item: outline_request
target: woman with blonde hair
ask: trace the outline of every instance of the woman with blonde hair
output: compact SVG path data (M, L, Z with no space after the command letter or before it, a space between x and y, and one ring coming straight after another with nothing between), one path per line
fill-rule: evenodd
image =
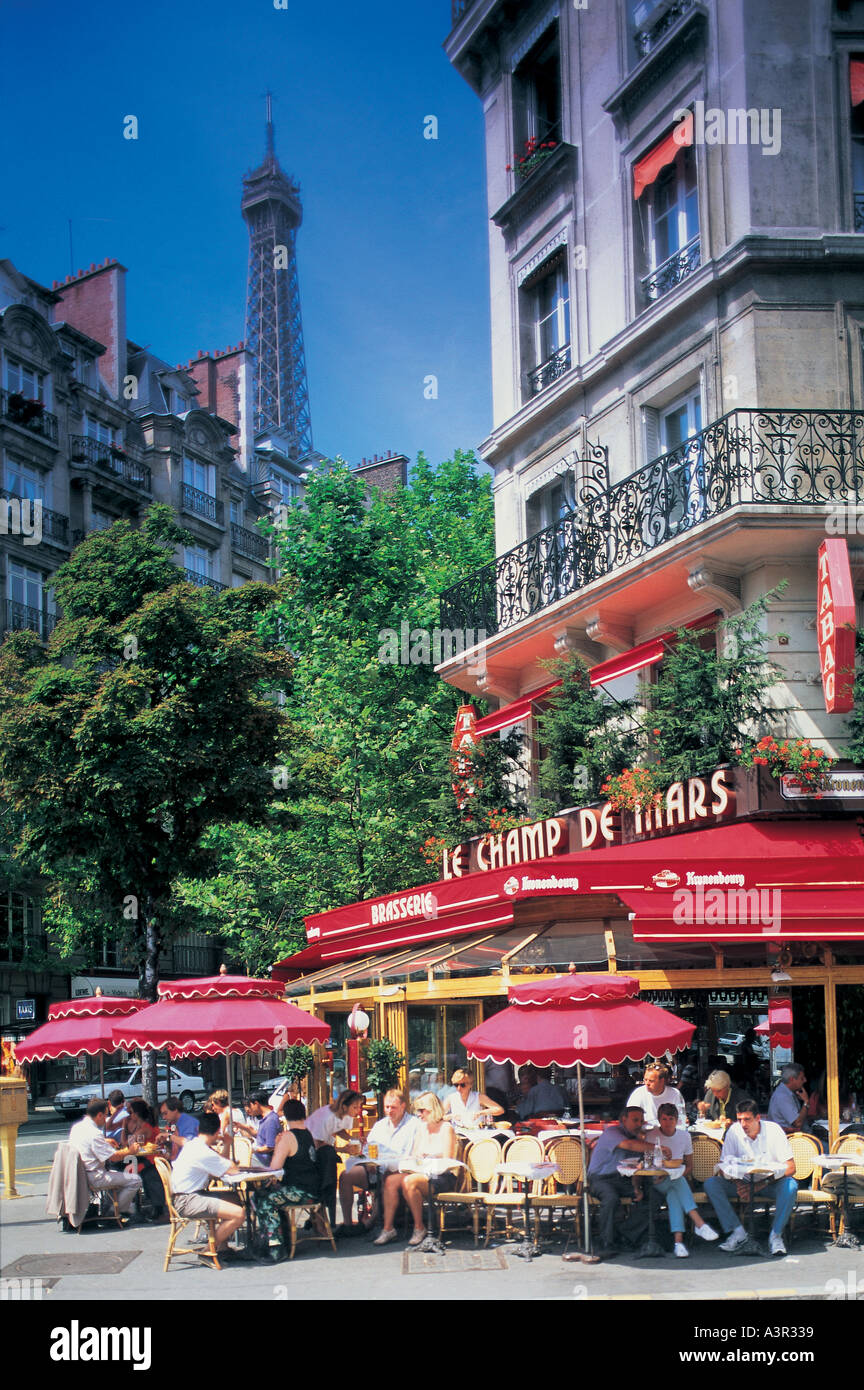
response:
M431 1188L433 1193L453 1191L457 1184L457 1174L454 1168L431 1178L420 1172L394 1172L386 1177L383 1188L383 1230L373 1244L385 1245L398 1238L394 1223L400 1196L404 1196L414 1221L414 1231L408 1246L419 1246L427 1235L423 1219L423 1205ZM447 1120L438 1097L433 1092L423 1092L414 1101L414 1112L421 1121L414 1144L412 1156L415 1161L427 1158L455 1159L458 1141L454 1128Z
M480 1118L499 1116L504 1113L504 1108L486 1095L473 1089L473 1081L469 1072L460 1068L453 1072L451 1079L455 1091L448 1095L444 1103L444 1113L447 1118L464 1125L474 1126Z

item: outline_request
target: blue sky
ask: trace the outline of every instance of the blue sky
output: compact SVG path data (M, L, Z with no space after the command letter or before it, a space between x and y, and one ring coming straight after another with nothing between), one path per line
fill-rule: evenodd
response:
M247 239L239 208L242 174L264 158L264 90L273 90L277 153L284 169L300 181L304 209L299 258L314 443L325 454L341 453L352 462L389 448L439 459L479 443L491 427L487 229L480 102L448 62L441 47L450 26L450 0L380 0L374 4L289 2L287 10L275 10L273 0L152 0L132 6L112 0L3 0L5 121L0 122L0 166L3 172L0 248L24 272L46 284L70 272L68 221L71 217L75 270L113 255L127 266L128 335L173 363L243 339ZM438 400L424 400L423 381L429 373L439 377ZM138 116L139 140L123 140L123 117ZM438 116L438 141L423 139L424 116Z

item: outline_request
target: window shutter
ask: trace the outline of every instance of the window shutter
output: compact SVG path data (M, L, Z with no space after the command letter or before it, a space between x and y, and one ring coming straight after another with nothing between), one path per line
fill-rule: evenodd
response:
M660 440L660 419L659 412L655 407L642 407L645 453L645 464L649 463L660 456L662 450Z

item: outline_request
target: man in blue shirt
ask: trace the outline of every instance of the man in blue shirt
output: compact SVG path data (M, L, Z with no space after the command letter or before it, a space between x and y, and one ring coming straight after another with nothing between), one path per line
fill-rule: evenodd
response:
M611 1258L617 1253L615 1245L615 1218L622 1197L632 1198L630 1214L626 1224L626 1240L634 1246L639 1244L646 1232L648 1224L648 1207L645 1200L640 1198L640 1184L634 1184L633 1180L618 1173L618 1165L623 1161L653 1151L655 1143L641 1137L644 1118L642 1108L627 1106L620 1114L617 1124L607 1127L594 1146L589 1164L588 1177L589 1194L599 1202L598 1223L600 1248L596 1253L602 1258ZM662 1198L653 1181L648 1181L647 1201L653 1205L655 1217L662 1207ZM671 1150L661 1144L664 1159L671 1159Z
M809 1097L806 1088L806 1075L802 1066L793 1062L782 1066L780 1074L780 1080L771 1097L767 1114L767 1119L780 1125L786 1133L802 1131L810 1132L807 1111Z
M173 1141L171 1160L176 1158L182 1148L189 1139L196 1138L199 1133L199 1121L190 1114L183 1111L180 1100L175 1096L168 1096L161 1105L160 1112L162 1120Z
M276 1140L281 1128L280 1117L270 1105L268 1092L260 1091L251 1097L248 1108L252 1116L258 1123L257 1131L253 1146L253 1155L265 1166L269 1166Z

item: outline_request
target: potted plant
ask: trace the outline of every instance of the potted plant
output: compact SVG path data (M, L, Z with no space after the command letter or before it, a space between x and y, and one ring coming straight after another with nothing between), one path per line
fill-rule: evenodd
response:
M389 1039L375 1039L367 1044L365 1056L367 1086L375 1092L379 1115L383 1114L383 1095L389 1090L399 1088L400 1072L405 1063L405 1057Z
M778 780L787 775L792 784L805 791L814 793L817 799L821 799L823 790L828 784L827 776L836 761L806 738L778 741L771 735L766 735L752 747L746 750L735 749L743 766L767 767L772 777Z
M519 159L515 167L515 171L519 179L524 181L533 173L535 169L551 155L558 146L558 142L554 140L538 141L537 137L531 137L525 143L525 152ZM514 166L506 165L507 171L513 170Z
M314 1054L311 1048L306 1044L298 1043L289 1046L286 1050L285 1058L280 1071L299 1092L302 1083L311 1071L314 1064Z

